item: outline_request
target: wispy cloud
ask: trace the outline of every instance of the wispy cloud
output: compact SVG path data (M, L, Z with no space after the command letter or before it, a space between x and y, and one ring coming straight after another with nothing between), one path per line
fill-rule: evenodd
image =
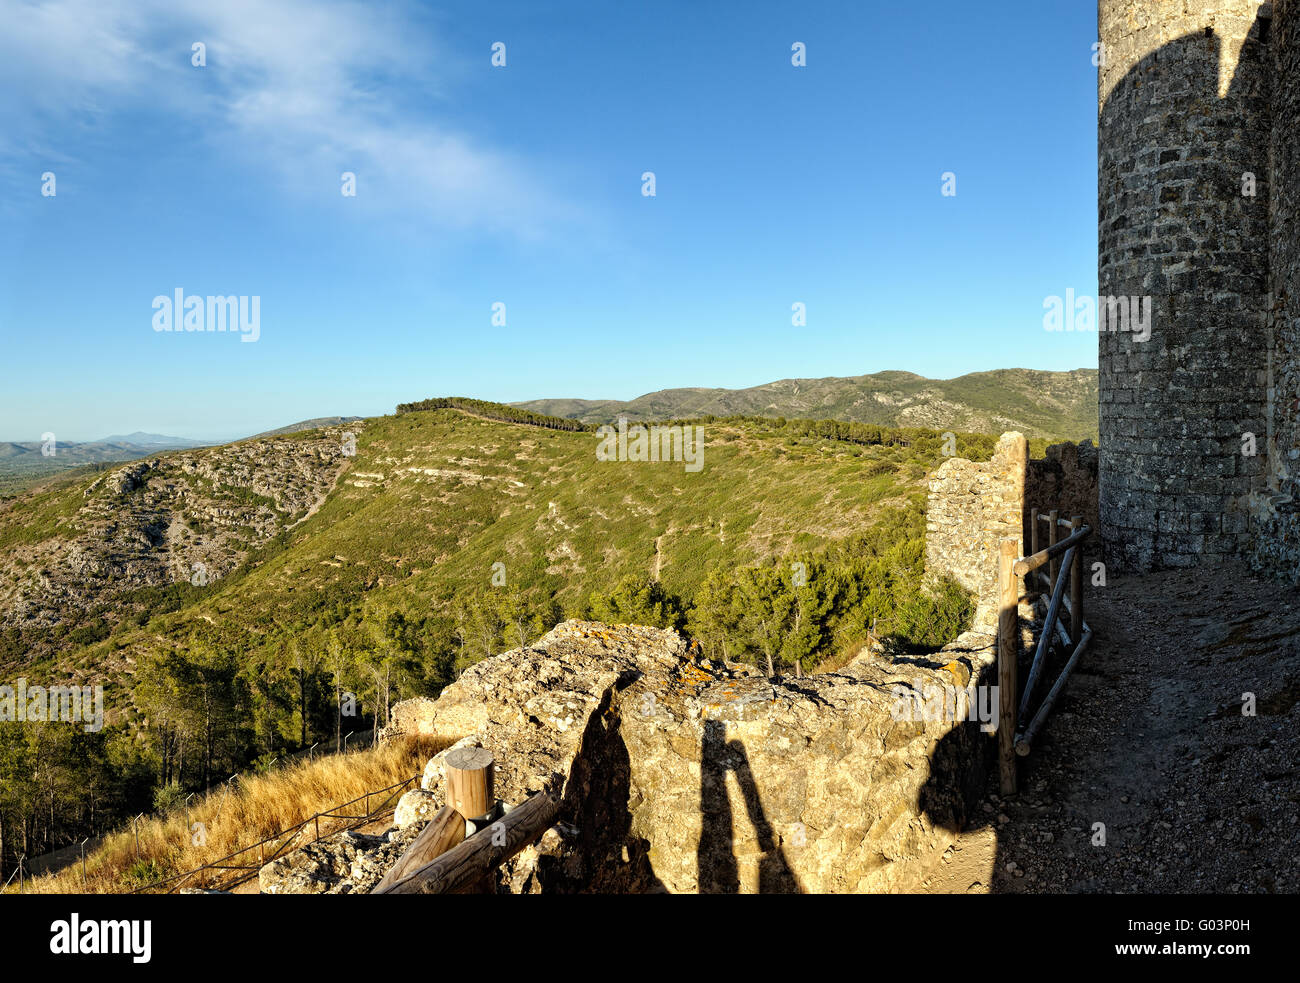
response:
M77 158L88 140L112 136L119 121L139 112L183 116L192 130L205 134L211 151L278 177L290 188L320 188L327 182L337 189L340 171L355 171L365 203L455 226L494 229L530 237L568 210L524 161L480 142L455 124L454 59L439 50L438 38L418 6L321 0L137 0L121 4L97 0L0 1L0 85L11 95L0 107L0 147L7 156L36 154L57 162ZM206 44L207 67L192 68L189 48L195 40ZM485 47L482 70L490 71Z

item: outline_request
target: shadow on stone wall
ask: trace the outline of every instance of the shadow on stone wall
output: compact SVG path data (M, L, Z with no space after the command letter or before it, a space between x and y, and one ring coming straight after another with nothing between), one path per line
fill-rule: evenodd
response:
M732 813L727 786L728 772L736 777L746 809L746 818L754 827L760 851L757 893L804 893L766 816L743 743L737 740L727 741L724 723L717 721L705 721L701 744L701 780L700 803L702 823L697 858L699 894L738 894L741 888L740 865L733 848L736 818Z
M621 733L621 717L612 700L616 690L607 692L584 733L581 753L576 757L560 814L575 827L577 839L559 857L541 858L537 875L548 893L666 893L666 887L655 874L648 852L649 842L632 833L630 757ZM622 680L619 689L631 680Z

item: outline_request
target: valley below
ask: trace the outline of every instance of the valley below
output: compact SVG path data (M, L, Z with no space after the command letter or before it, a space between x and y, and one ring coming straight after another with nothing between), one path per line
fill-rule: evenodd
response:
M0 676L29 685L102 687L105 720L93 733L30 721L0 731L2 865L108 830L140 811L164 815L188 794L321 744L341 747L344 735L388 726L390 708L400 700L436 695L479 661L531 642L568 618L681 630L705 656L796 677L842 666L878 638L900 652L934 650L957 636L970 622L972 599L956 584L926 575L924 554L925 478L950 454L986 460L995 445L990 434L760 416L699 418L704 468L694 473L679 462L600 461L595 425L494 404L450 399L404 405L395 415L337 422L212 447L164 451L99 472L66 475L0 501Z

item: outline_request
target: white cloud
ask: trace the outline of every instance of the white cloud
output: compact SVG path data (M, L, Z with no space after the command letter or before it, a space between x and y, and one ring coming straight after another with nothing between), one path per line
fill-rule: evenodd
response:
M113 127L116 113L139 112L180 115L209 135L210 150L277 177L286 187L319 188L326 181L336 192L341 171L355 171L363 203L460 227L492 228L529 236L567 211L524 164L432 116L432 107L450 110L447 76L455 70L417 6L298 0L52 0L34 3L0 0L0 86L12 96L0 106L0 148L7 154L37 152L54 161L77 157L96 130ZM207 46L207 68L190 66L190 45L198 40ZM482 70L490 71L485 47Z

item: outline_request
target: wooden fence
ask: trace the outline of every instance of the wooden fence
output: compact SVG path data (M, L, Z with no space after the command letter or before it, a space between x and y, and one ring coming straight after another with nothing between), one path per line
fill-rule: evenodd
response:
M394 800L420 779L421 774L415 774L396 784L373 791L309 817L301 822L219 859L189 871L177 874L137 889L130 893L175 893L187 885L229 889L255 877L264 865L289 852L327 836L366 825L387 812ZM326 827L322 833L322 819Z
M448 753L445 762L447 804L435 815L371 893L382 894L474 893L487 890L493 870L538 838L553 824L561 804L551 793L538 793L513 809L493 797L495 760L483 748L464 748ZM251 879L267 863L321 837L367 824L386 811L389 804L421 776L415 775L402 782L371 793L310 817L299 824L210 863L135 891L173 893L190 883L230 888Z
M1019 543L1013 536L1000 541L999 566L998 678L999 696L998 750L1001 792L1008 795L1017 792L1017 756L1027 755L1065 687L1067 681L1093 637L1084 617L1083 584L1083 545L1093 531L1080 514L1064 520L1056 509L1043 513L1030 508L1030 555L1018 557ZM1039 586L1051 597L1023 691L1018 686L1019 629L1018 606L1020 596L1018 577L1026 577L1026 594L1037 595ZM1055 637L1070 654L1054 683L1035 708L1034 697L1042 680L1050 647ZM1040 549L1040 525L1047 522L1047 545ZM1064 609L1070 617L1068 631L1059 616Z

